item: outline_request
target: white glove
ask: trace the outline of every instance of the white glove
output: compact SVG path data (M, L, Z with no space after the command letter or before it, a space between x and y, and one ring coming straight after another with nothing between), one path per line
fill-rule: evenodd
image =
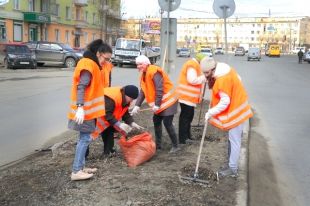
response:
M206 122L210 119L212 115L208 112L205 114L205 120Z
M134 122L132 122L131 125L131 127L138 130L142 130L145 129L145 128L141 126Z
M138 114L138 113L140 109L140 107L138 106L134 106L134 107L131 111L130 113L132 117L133 116L137 114Z
M120 123L119 126L120 129L123 130L127 135L132 129L128 124L124 123Z
M84 111L83 107L78 107L74 118L75 122L80 125L81 124L83 123L85 114Z
M204 83L208 80L206 79L205 75L202 75L198 77L199 81L199 82Z
M153 112L156 113L159 109L159 107L155 105L152 107Z

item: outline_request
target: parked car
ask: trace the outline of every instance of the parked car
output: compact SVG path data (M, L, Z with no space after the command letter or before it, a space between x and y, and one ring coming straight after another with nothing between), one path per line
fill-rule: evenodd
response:
M214 56L213 55L212 49L208 48L204 48L200 50L200 53L204 54L210 57Z
M53 63L54 64L62 64L67 67L75 67L78 61L82 58L83 54L80 52L76 51L66 44L53 42L39 41L35 41L33 42L28 42L26 43L31 50L35 52L36 56L37 64L38 66L42 66L45 64Z
M214 52L214 54L224 54L224 49L221 47L217 47Z
M254 48L249 48L248 53L247 61L248 59L248 61L252 60L256 60L260 61L261 57L261 52L260 48L252 47Z
M308 52L305 52L303 56L303 60L308 62L310 65L310 51L306 51Z
M3 64L6 69L25 68L29 68L36 69L37 67L36 56L27 46L27 45L20 43L1 43L0 46L0 64Z
M235 51L234 55L237 56L244 56L246 52L245 51L244 47L237 47L235 50Z
M179 53L178 56L181 57L190 57L191 54L190 49L186 48L181 48Z

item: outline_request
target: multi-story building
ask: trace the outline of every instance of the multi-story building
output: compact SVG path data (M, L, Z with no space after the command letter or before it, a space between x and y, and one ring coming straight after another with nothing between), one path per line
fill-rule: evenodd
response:
M0 41L21 42L41 40L52 41L66 43L74 47L85 47L91 41L98 38L102 38L112 45L118 36L117 31L120 27L120 0L10 0L7 4L0 6Z
M227 19L227 36L228 48L232 49L240 45L240 44L264 48L267 43L276 43L280 44L283 52L287 52L299 45L310 46L310 17L258 17L256 18L231 18ZM183 47L183 46L196 48L200 44L207 44L214 48L217 47L224 47L225 42L224 19L212 18L207 19L177 19L177 42L178 46ZM133 20L123 21L125 27L127 31L127 36L136 38L140 35L145 38L151 39L152 35L146 35L142 29L141 31L141 25L143 25L143 21L139 19L140 20Z

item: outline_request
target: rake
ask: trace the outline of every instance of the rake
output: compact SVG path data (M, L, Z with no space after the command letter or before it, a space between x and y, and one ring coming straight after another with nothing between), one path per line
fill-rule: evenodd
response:
M204 129L203 128L203 133L200 144L199 151L197 159L195 171L192 177L184 176L180 176L180 178L184 180L189 181L196 183L209 184L209 181L201 179L199 179L198 171L200 162L200 158L203 146L204 141L206 134L208 123L209 122L205 122Z
M202 99L200 105L200 109L199 113L198 124L197 125L193 125L190 127L201 127L204 125L200 125L201 114L202 112L203 100L205 95L206 87L207 84L205 83L204 85Z

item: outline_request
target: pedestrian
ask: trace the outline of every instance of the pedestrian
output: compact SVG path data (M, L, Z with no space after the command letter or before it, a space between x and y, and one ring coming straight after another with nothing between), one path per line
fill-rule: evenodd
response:
M300 49L298 53L297 52L299 63L300 65L302 62L303 56L304 54L302 50Z
M100 69L106 58L111 58L111 53L107 53L106 50L110 47L100 39L96 39L88 45L88 49L84 52L83 57L78 63L74 71L73 78L73 82L71 92L71 99L70 110L68 114L69 121L68 123L68 127L79 132L79 138L77 143L75 155L72 169L71 180L82 180L91 178L97 170L96 168L85 168L85 152L92 139L90 135L95 129L97 118L102 116L105 114L104 99L104 94L102 77Z
M144 128L135 123L133 117L129 113L128 109L132 101L136 99L139 94L139 90L136 86L132 85L128 85L124 87L108 87L104 89L105 109L105 115L97 119L96 129L91 135L93 139L97 138L101 132L104 143L104 151L103 155L107 157L115 152L114 145L114 132L115 130L119 132L125 136L133 129L140 130ZM121 122L122 119L125 123Z
M140 83L141 89L134 108L131 112L132 116L133 115L137 114L144 99L152 109L153 113L153 119L156 141L156 147L159 151L162 147L161 139L162 135L162 121L171 140L172 144L171 148L170 153L174 153L180 150L178 143L177 137L173 123L174 114L178 113L177 112L177 105L178 107L177 99L173 91L173 85L168 76L163 70L163 69L158 66L151 64L149 58L144 55L139 55L136 59L137 68L141 74L140 77Z
M111 79L111 74L113 67L113 63L112 65L110 56L112 55L112 48L108 45L106 45L106 46L103 51L103 52L106 57L103 62L101 68L101 73L102 77L103 85L104 88L101 89L103 89L111 86L111 82L112 78ZM103 144L105 144L106 138L104 138L106 132L105 132L101 134ZM88 145L85 155L85 159L87 159L89 155L89 147ZM111 129L114 133L114 129L113 128L109 128L110 131Z
M210 107L205 116L205 121L209 121L213 125L218 128L228 131L229 138L228 139L228 152L229 160L228 167L221 169L218 173L220 177L229 176L237 176L238 168L238 163L241 147L241 139L245 120L246 121L253 116L246 91L241 81L241 78L233 68L225 63L217 62L211 57L205 57L200 61L201 68L207 78L208 86L212 91Z
M191 136L191 125L194 115L194 111L197 103L198 103L202 100L204 84L206 81L205 75L202 72L200 66L200 62L205 55L200 53L198 53L195 57L185 62L181 70L179 77L177 90L179 102L181 109L179 120L179 144L186 144L187 141L193 140Z

